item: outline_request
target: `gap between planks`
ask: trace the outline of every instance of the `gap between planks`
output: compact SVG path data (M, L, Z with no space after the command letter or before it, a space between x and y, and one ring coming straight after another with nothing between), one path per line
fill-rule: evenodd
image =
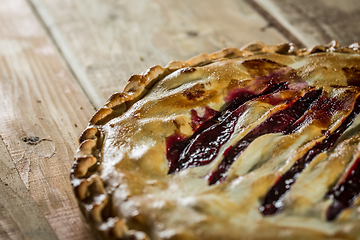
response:
M42 23L46 25L55 43L61 50L63 55L83 89L96 108L100 108L105 102L109 95L122 90L131 75L140 73L155 64L165 65L171 60L185 60L204 52L209 53L214 52L226 47L241 47L251 42L259 40L274 44L288 42L287 38L275 28L266 28L268 22L246 2L237 0L214 1L169 1L161 0L149 1L139 0L126 2L93 0L89 1L65 1L55 0L50 2L45 0L26 0L31 3ZM57 9L61 6L61 12Z
M275 27L280 32L287 38L292 42L297 45L298 48L302 48L306 47L306 46L305 42L301 40L301 37L297 36L290 31L287 26L286 22L287 21L275 16L281 16L277 14L275 14L271 11L266 10L264 7L259 4L258 4L256 0L244 0L247 2L267 20L271 26Z
M0 198L0 233L9 238L16 239L92 239L92 236L82 223L79 212L70 183L69 174L77 144L76 140L93 112L93 108L73 79L63 60L34 15L28 3L23 0L0 0L1 46L4 46L0 55L0 92L3 96L0 100L3 112L0 116L0 135L4 142L0 147L3 156L8 157L0 159L1 176L0 190L2 198ZM50 139L33 146L24 140L24 137L37 136L41 139ZM35 237L27 237L27 234L40 235ZM52 228L46 230L48 225Z
M331 0L320 0L316 1L312 0L295 1L281 0L246 0L251 4L281 31L290 38L295 38L294 42L298 41L308 48L318 45L323 45L335 40L339 42L343 47L359 41L359 37L360 31L356 24L360 21L360 16L358 13L360 9L360 1L356 0L345 0L341 1Z
M58 28L54 27L50 29L46 23L46 22L51 26L56 26L56 25L52 18L40 3L36 0L26 0L28 4L32 10L38 21L47 34L52 43L56 48L63 61L70 73L72 78L73 78L78 86L82 91L84 96L86 96L91 105L94 107L94 111L104 104L103 99L99 95L95 88L86 80L86 72L81 70L82 69L79 65L74 54L71 52L69 47L63 37Z

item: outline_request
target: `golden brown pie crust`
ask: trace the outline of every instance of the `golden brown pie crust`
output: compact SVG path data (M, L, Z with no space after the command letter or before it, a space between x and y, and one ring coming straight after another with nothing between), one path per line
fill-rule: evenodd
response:
M331 200L323 198L325 186L334 185L350 162L360 155L358 125L360 121L356 119L349 131L351 136L338 144L332 152L316 158L304 172L306 177L300 177L290 193L286 196L285 203L289 206L280 213L270 216L262 216L258 210L261 199L279 174L285 170L292 160L303 154L323 138L323 131L331 131L341 124L342 116L349 114L350 110L344 108L331 117L327 128L318 123L310 123L300 131L287 135L269 134L250 145L241 158L249 161L236 161L225 180L219 184L209 185L204 177L215 167L217 160L208 165L168 174L168 162L166 158L166 138L174 134L192 136L194 127L190 122L190 111L194 108L200 115L206 105L218 111L223 108L225 94L268 73L266 61L276 62L281 67L281 71L294 71L295 75L286 74L295 84L299 77L313 87L322 89L335 98L345 98L348 91L355 97L360 95L360 87L347 87L349 81L359 77L360 61L360 47L358 42L343 48L335 41L325 46L316 46L311 49L299 49L293 44L270 45L258 42L240 49L228 48L212 54L203 54L186 61L172 61L166 67L154 66L143 73L131 77L123 92L111 95L105 105L95 113L80 138L80 144L71 173L72 185L81 210L88 224L101 239L210 239L360 239L360 199L355 200L352 206L343 211L335 221L324 221L324 210ZM234 138L240 139L270 114L280 109L282 105L272 105L254 101L236 129ZM252 61L265 61L263 70L245 66ZM259 164L260 154L269 159L268 164Z

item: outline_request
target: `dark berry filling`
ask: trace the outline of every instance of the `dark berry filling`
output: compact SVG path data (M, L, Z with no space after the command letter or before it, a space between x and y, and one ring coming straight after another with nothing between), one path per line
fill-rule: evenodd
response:
M287 89L288 83L284 82L280 83L270 83L259 93L253 92L246 89L237 90L229 94L228 105L225 109L217 114L212 118L200 124L200 119L196 118L198 128L191 137L186 139L181 136L172 136L167 139L167 158L169 162L169 173L171 173L191 167L202 166L207 164L214 160L218 153L221 146L227 142L234 130L236 124L239 118L244 112L247 106L243 104L252 99L259 97L281 90Z
M218 111L215 110L207 106L206 105L205 110L203 116L199 116L196 110L193 109L190 111L191 115L191 121L190 125L194 131L199 128L202 124L213 117L217 114L218 114Z
M321 94L322 90L315 90L307 93L294 102L288 104L286 108L274 114L267 119L250 132L242 139L232 146L227 149L224 153L224 157L215 171L211 173L208 179L210 185L219 182L226 177L226 173L227 171L233 163L248 146L254 140L260 136L270 133L277 133L281 132L287 134L292 133L295 128L293 124L308 110L312 103L318 99Z
M283 208L284 196L290 189L300 174L310 163L318 154L328 150L333 147L337 140L343 133L353 122L360 111L360 98L357 98L353 109L349 115L345 118L340 126L332 133L327 132L326 137L323 141L317 144L312 148L301 158L297 160L294 164L285 174L281 176L266 194L261 207L260 206L260 211L265 215L269 215L273 214L277 212ZM319 100L325 102L329 103L329 106L323 105L318 109L322 111L322 116L324 121L329 122L331 121L324 118L330 118L333 114L335 110L339 110L345 106L341 102L335 103L330 103L337 100L328 98L324 101L323 100L325 99L321 98Z
M327 220L331 221L335 219L341 211L350 206L353 202L360 194L360 158L358 158L352 166L348 172L347 175L343 181L335 186L332 190L327 193L327 197L334 200L330 206L327 210L326 215Z

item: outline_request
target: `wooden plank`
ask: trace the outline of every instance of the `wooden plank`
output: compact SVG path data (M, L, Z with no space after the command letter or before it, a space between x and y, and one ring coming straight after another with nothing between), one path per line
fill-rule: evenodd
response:
M0 154L1 158L0 163L0 211L0 224L2 231L0 229L0 239L10 238L11 239L57 239L51 227L31 197L20 177L10 156L6 149L5 145L0 138Z
M275 25L279 24L282 26L306 46L309 47L320 44L325 44L333 40L337 40L342 45L348 45L354 42L360 42L360 30L357 23L360 21L360 1L356 0L344 0L340 1L336 0L319 0L315 1L311 0L294 1L284 0L251 0L261 11L265 11L275 19Z
M107 97L115 91L121 91L130 75L140 73L155 64L165 65L171 60L186 60L198 54L205 52L210 53L226 47L240 47L253 41L260 40L270 43L280 43L288 41L283 35L269 25L267 21L263 18L244 1L234 0L217 0L201 1L185 0L181 1L151 0L113 1L91 0L87 1L77 0L30 0L48 28L79 81L97 108L103 105Z
M4 145L0 146L2 150L1 168L0 203L1 208L0 221L3 236L13 239L92 239L91 235L81 222L79 211L70 185L69 174L77 144L77 137L85 127L93 111L93 108L73 79L61 57L52 43L28 4L25 0L0 0L0 105L1 109L0 120L0 135L12 160L12 166L4 151Z

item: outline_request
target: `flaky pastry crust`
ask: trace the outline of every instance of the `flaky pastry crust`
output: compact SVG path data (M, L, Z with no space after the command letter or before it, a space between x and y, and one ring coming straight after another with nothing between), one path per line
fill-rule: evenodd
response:
M331 203L331 199L325 199L324 194L343 176L342 172L360 156L357 125L360 121L356 119L344 135L349 137L336 145L333 150L314 159L298 179L291 192L285 196L284 205L280 212L269 216L262 215L259 209L267 191L293 162L325 137L324 133L334 131L351 111L347 105L330 116L327 127L310 120L291 134L275 133L267 134L254 141L230 167L226 177L212 184L208 182L209 172L214 171L222 159L218 157L209 164L183 169L179 167L172 170L167 158L169 139L173 136L189 138L202 124L193 120L193 113L198 117L210 108L218 113L223 110L229 94L271 73L289 78L289 92L297 92L276 104L254 100L247 104L247 111L239 119L231 139L219 151L219 156L223 156L227 147L245 136L274 113L282 110L291 99L303 97L309 90L320 89L336 100L349 96L354 99L360 95L358 86L348 87L350 77L353 82L360 76L360 47L358 42L343 48L335 41L325 46L316 46L311 49L299 49L293 44L270 45L258 42L240 49L228 48L212 54L203 54L186 61L174 61L163 67L156 65L141 74L132 76L123 91L110 96L105 105L95 113L80 138L80 144L71 173L71 181L82 212L88 224L101 239L210 239L358 239L360 222L359 200L355 200L351 207L342 211L335 221L326 221L325 211ZM265 155L268 162L263 161Z

